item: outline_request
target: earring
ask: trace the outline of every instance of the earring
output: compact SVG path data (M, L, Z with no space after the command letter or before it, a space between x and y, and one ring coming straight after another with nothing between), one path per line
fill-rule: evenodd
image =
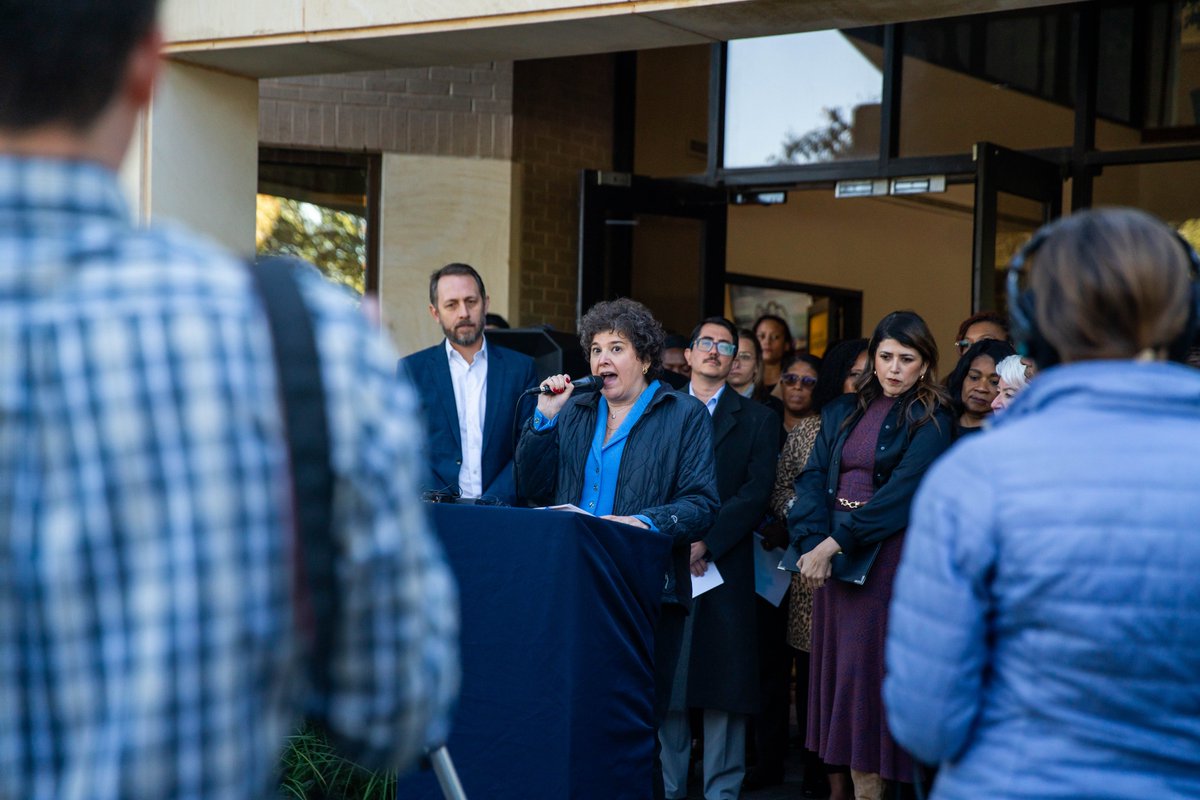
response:
M649 365L644 363L642 371L644 375L648 373Z

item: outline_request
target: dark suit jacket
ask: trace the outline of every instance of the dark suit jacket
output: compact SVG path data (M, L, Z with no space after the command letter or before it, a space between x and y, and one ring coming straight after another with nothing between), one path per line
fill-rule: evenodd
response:
M754 544L753 533L765 511L775 477L781 427L775 414L764 405L742 397L726 386L712 415L716 478L721 507L714 524L702 538L725 583L694 600L695 619L689 665L687 698L689 706L752 714L759 706L755 617Z
M486 401L481 462L483 494L495 497L507 504L515 503L516 495L512 471L514 419L520 409L521 416L532 415L534 401L519 402L521 393L536 383L533 359L523 354L488 342ZM422 481L422 490L434 490L458 486L463 454L454 391L444 342L401 359L399 369L411 380L421 400L428 439L428 469Z

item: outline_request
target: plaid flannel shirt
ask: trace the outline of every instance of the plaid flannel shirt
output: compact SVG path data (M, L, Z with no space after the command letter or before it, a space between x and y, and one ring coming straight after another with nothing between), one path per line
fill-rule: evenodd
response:
M142 798L264 798L273 796L279 752L307 697L292 613L292 533L286 458L268 327L244 263L184 231L133 227L111 171L85 163L0 157L0 796L3 800ZM334 530L344 556L336 568L342 597L331 696L324 699L332 730L355 745L354 758L371 765L406 765L427 742L445 737L448 707L457 691L457 602L453 583L415 493L420 440L414 396L394 378L395 358L347 300L313 270L300 284L314 320L326 393L335 477Z

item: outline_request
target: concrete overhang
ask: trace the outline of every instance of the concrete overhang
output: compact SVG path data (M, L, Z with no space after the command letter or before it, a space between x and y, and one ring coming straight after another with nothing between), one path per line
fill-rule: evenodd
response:
M255 78L528 59L688 45L811 30L841 28L1059 4L1060 0L595 0L583 4L577 0L206 0L166 0L163 16L168 42L167 55L179 61Z

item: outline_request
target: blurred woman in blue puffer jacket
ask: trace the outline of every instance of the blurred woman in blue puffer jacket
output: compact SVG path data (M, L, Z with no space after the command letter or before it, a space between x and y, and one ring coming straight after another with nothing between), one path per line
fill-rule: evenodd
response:
M1111 209L1076 214L1044 229L1020 256L1031 285L1013 317L1027 317L1025 344L1045 370L1013 403L990 431L958 445L931 469L917 495L891 609L884 693L893 736L920 760L941 765L932 796L938 800L957 798L1200 798L1200 373L1166 359L1181 356L1194 332L1196 314L1190 249L1170 228L1138 210Z

